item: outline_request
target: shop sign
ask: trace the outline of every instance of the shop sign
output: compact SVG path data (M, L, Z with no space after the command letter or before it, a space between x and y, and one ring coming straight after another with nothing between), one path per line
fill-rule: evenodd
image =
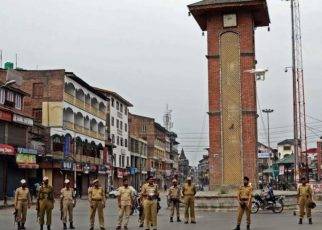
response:
M123 178L123 171L121 169L117 169L117 177L119 178Z
M22 116L17 114L13 114L13 122L19 123L24 125L33 126L33 120L30 118Z
M130 167L132 168L129 168L129 171L131 175L135 175L138 171L138 169L134 167Z
M0 109L0 120L8 121L11 122L12 120L12 114L11 113L6 111L1 111Z
M18 155L17 153L16 159L16 163L19 164L36 164L36 155L30 154L19 153Z
M73 170L73 162L69 161L62 161L62 167L61 168L62 170L71 171Z
M82 166L82 164L78 163L76 163L76 171L78 172L82 172L83 171Z
M284 165L280 165L279 168L279 175L284 175L285 169Z
M65 135L64 140L63 148L64 156L65 157L69 156L71 151L70 152L70 147L71 137L69 135Z
M269 159L271 157L271 153L269 152L258 152L258 158L261 159Z
M85 164L83 168L83 172L86 174L90 174L89 173L91 169L90 164Z
M107 174L108 168L104 165L99 165L98 169L98 173L101 174L105 174L103 175Z
M0 154L5 155L13 155L13 156L15 155L15 151L14 147L11 146L6 144L0 144Z
M23 148L17 148L17 151L18 153L27 154L37 155L38 151L37 153L37 150L33 149Z

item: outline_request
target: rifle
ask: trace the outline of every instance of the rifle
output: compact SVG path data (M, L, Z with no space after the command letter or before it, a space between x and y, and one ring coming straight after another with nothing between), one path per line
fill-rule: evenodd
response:
M62 221L63 217L63 196L60 200L60 218Z
M14 226L15 226L17 222L17 217L18 211L15 207L14 213L13 211L14 222Z

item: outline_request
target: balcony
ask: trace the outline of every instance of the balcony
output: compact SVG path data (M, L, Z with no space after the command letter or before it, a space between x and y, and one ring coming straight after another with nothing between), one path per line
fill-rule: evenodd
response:
M97 108L91 107L91 113L96 116L97 116L97 118L99 113Z
M94 138L97 138L98 136L98 132L94 131L89 131L90 136Z
M84 127L83 130L83 134L87 136L89 136L89 131L90 133L89 129Z
M64 121L63 124L64 128L71 130L74 130L74 123L69 121Z
M85 129L81 126L76 124L74 126L75 131L79 133L83 133L83 129Z
M91 111L91 105L87 103L85 103L85 110L87 111Z
M84 155L77 154L75 158L77 162L85 163L98 164L103 164L103 160L99 158L95 157L88 156Z
M104 120L106 120L106 113L101 111L98 112L98 117Z
M82 109L85 109L85 105L84 101L77 99L75 99L75 106L76 106Z
M65 92L64 93L64 100L67 102L71 104L74 104L75 97L72 95Z
M103 133L98 133L98 138L101 140L105 140L105 134Z

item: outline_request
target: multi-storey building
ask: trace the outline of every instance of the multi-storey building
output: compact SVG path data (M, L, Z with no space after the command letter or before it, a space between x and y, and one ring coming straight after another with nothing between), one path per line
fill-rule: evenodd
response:
M97 177L101 180L102 185L106 185L106 169L104 160L104 151L106 136L107 98L74 74L74 73L63 70L49 70L31 71L23 70L18 73L23 79L22 89L29 93L31 96L25 99L24 103L26 112L33 117L35 121L40 123L44 126L49 128L49 143L50 149L40 164L44 175L48 176L55 189L57 195L63 183L64 178L67 177L77 186L77 190L80 195L87 193L87 189L91 180Z
M129 132L128 117L129 107L134 106L128 101L115 92L103 89L95 88L97 92L104 94L105 97L109 99L109 116L107 117L107 121L109 132L110 137L112 142L115 146L113 150L113 182L115 186L120 185L123 177L128 176L130 172L128 169L131 165L131 157L129 149Z
M203 155L203 158L199 161L198 168L198 181L199 185L203 188L209 185L209 156L207 155Z

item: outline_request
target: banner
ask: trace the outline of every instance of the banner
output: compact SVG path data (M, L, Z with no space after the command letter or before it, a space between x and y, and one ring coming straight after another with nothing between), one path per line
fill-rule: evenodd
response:
M64 139L64 143L63 147L64 157L66 157L70 155L70 147L71 137L69 135L65 135Z
M5 155L10 155L14 156L15 155L15 151L14 147L6 144L0 144L0 154Z

